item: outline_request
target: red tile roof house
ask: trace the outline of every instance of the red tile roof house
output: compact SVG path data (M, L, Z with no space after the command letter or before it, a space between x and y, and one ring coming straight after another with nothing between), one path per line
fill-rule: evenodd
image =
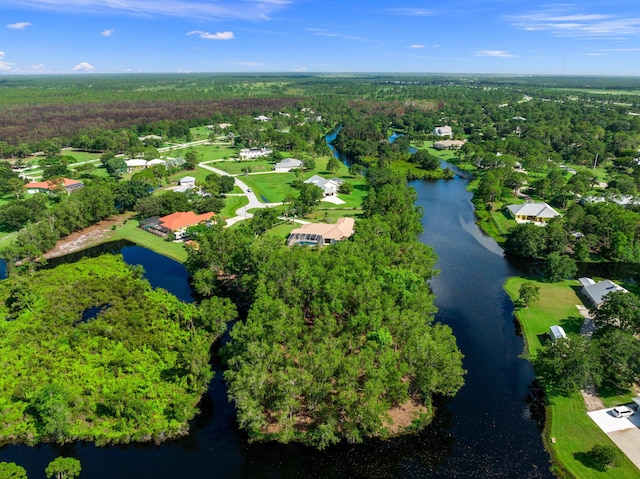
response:
M182 240L188 237L187 230L190 226L194 226L200 224L206 224L210 226L215 213L211 212L205 213L198 215L191 211L187 212L176 212L163 217L151 219L144 222L140 226L145 230L163 237L166 237L172 233L175 240Z
M63 178L59 179L55 179L41 182L32 182L28 183L24 186L29 194L34 194L43 192L46 193L53 193L60 187L64 189L67 193L71 193L73 191L84 187L83 183L79 181L67 178Z

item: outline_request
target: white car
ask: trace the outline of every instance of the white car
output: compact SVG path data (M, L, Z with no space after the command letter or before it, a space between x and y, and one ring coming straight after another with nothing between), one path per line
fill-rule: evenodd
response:
M626 406L617 406L612 409L612 413L614 416L619 418L632 416L635 412L633 410Z
M249 193L251 193L253 190L250 188L248 188L247 191Z

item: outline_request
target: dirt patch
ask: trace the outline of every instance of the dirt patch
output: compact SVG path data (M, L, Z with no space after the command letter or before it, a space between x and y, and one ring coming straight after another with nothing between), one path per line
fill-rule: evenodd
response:
M584 388L584 390L580 390L583 397L587 411L593 411L600 410L605 408L604 404L601 399L598 395L595 385L591 384Z
M422 414L426 414L429 412L427 407L420 403L412 399L409 399L403 403L393 407L388 412L391 420L389 423L385 423L385 427L387 427L391 435L395 435L401 432L411 426L414 420L418 418Z
M127 220L133 217L134 213L127 213L122 215L116 216L102 221L85 229L73 233L63 238L57 242L54 248L44 254L44 257L49 259L85 249L89 247L97 245L105 241L112 230L113 226L120 226Z

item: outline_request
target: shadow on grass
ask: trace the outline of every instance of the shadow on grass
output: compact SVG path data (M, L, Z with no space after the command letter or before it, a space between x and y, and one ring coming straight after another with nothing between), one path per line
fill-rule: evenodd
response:
M596 461L591 452L577 452L573 454L574 459L578 461L588 468L596 470L601 472L605 472L607 470L607 466L603 466Z
M585 319L581 316L570 316L570 317L562 319L559 324L567 333L573 333L578 334L580 333L580 329Z

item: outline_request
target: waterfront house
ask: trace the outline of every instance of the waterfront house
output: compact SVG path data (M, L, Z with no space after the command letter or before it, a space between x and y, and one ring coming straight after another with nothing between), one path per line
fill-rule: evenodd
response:
M578 280L581 285L581 292L583 296L591 306L597 308L601 305L605 298L605 296L611 292L618 291L627 293L629 291L608 279L596 283L593 279L587 277L583 277Z
M140 227L144 230L165 238L172 233L175 240L183 240L188 237L187 228L200 224L204 224L208 226L212 226L215 213L211 212L205 213L198 215L191 211L186 212L177 212L161 217L155 217L144 220L140 223Z
M514 219L519 223L525 223L530 222L542 227L553 218L561 215L545 202L536 203L532 203L512 204L507 206L507 210Z
M344 217L339 219L335 224L306 224L291 231L287 243L288 246L299 245L316 246L329 245L334 244L347 238L353 235L355 220L349 217Z
M437 141L433 143L433 148L440 150L458 150L463 147L466 141L458 140L440 140L442 141Z

